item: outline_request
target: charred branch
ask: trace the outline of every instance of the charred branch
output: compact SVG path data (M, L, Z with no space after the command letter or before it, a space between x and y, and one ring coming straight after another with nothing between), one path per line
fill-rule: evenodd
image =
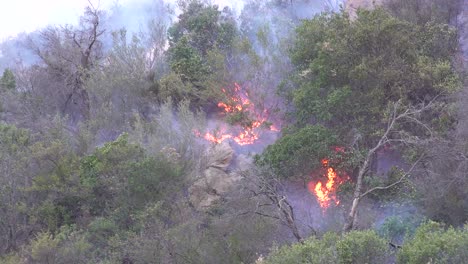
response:
M102 46L100 39L106 31L101 29L101 20L102 12L96 8L89 2L84 15L81 19L79 28L74 28L70 26L58 27L51 27L41 32L39 42L29 39L28 46L41 60L45 65L57 82L63 85L61 110L64 114L79 115L72 120L88 119L90 111L90 100L88 92L84 87L90 71L97 61L101 60Z
M244 178L249 179L252 184L247 187L248 192L252 194L252 198L257 199L265 199L269 202L258 202L253 210L242 213L244 215L250 213L277 220L289 229L298 242L303 243L303 238L300 233L297 225L293 206L289 202L286 196L282 192L282 184L280 180L273 175L264 175L260 172L255 173L244 173ZM268 209L273 210L277 215L273 215L264 211ZM314 235L316 233L314 229L309 226Z
M404 174L398 181L387 186L381 187L376 187L367 191L363 195L363 178L367 175L372 159L377 152L387 144L396 143L400 143L408 145L414 145L420 143L419 138L413 136L409 133L398 128L398 126L403 122L408 122L418 127L421 127L429 132L429 138L433 138L433 133L429 126L419 119L420 114L434 107L436 99L441 95L437 95L429 102L414 106L402 106L401 101L394 102L391 106L388 116L386 128L375 145L368 151L361 164L358 173L351 207L344 224L343 228L343 232L347 232L353 229L357 221L357 211L360 200L366 195L374 191L379 190L388 189L402 182L409 174L420 160L422 157L415 162L409 171Z

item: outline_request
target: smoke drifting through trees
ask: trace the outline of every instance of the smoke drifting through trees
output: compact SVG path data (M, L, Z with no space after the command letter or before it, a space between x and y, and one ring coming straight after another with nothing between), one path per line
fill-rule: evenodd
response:
M274 244L301 243L267 258L266 263L296 263L300 257L335 263L341 258L361 262L367 256L376 262L395 258L397 251L388 252L387 244L400 246L427 217L455 225L465 222L466 181L463 172L466 165L464 137L449 138L458 118L453 115L453 95L460 83L451 63L457 36L451 27L437 24L411 24L383 10L358 12L353 20L337 9L339 1L237 1L235 9L191 1L142 1L130 6L116 6L110 10L88 9L79 25L54 27L22 37L39 57L11 62L28 47L9 42L2 46L1 66L7 68L0 80L0 168L5 176L0 178L0 241L0 262L22 263L66 260L70 263L151 263L156 260L165 263L251 263L269 253ZM320 182L323 208L308 188L315 192ZM370 228L377 231L353 231L340 237L327 231L338 232ZM389 163L385 159L392 155L398 156ZM412 257L408 250L401 259ZM318 15L325 10L337 12Z

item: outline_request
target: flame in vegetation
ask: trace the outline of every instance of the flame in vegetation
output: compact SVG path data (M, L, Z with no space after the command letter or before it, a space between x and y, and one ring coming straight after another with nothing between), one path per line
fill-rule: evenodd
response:
M240 85L234 82L234 89L233 91L234 95L229 96L227 91L223 87L222 92L229 98L229 102L220 102L216 105L226 114L245 114L244 118L250 120L249 124L246 124L230 129L224 124L214 132L208 132L203 135L203 138L211 142L220 143L227 139L231 139L240 145L250 145L255 143L259 139L262 129L267 129L273 131L279 131L274 125L267 126L268 111L265 109L259 111L251 101L248 92L242 89ZM200 137L200 133L195 133Z
M338 205L340 202L336 196L336 191L338 186L346 180L348 176L340 177L334 168L330 166L328 159L323 159L321 162L324 169L326 170L325 175L327 179L326 182L319 181L315 183L313 182L309 182L308 187L309 191L315 195L318 201L321 208L325 210L333 203Z

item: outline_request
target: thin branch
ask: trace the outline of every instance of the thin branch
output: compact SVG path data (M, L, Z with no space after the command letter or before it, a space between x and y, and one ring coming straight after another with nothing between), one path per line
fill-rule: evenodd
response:
M389 185L385 186L380 186L372 188L361 195L360 198L362 198L368 194L377 190L384 190L389 189L397 185L403 181L407 176L409 176L416 166L421 160L424 156L425 155L421 155L419 159L418 157L418 160L414 162L411 168L405 174L401 176L399 180Z

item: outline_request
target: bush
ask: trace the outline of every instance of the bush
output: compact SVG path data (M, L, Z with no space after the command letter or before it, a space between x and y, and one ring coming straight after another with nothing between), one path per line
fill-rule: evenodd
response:
M53 263L56 258L57 260L57 250L59 242L58 240L53 238L52 234L48 232L37 234L36 239L34 239L31 244L31 258L35 261L39 263Z
M18 255L14 254L10 255L0 257L0 263L5 264L16 264L21 263L21 259Z
M88 240L94 245L98 248L102 248L108 245L108 239L117 233L118 229L117 225L111 220L102 217L98 217L91 222L88 227Z
M416 230L416 233L413 239L404 244L402 249L398 254L398 263L418 264L421 263L465 263L468 258L468 226L459 230L452 228L445 229L442 224L434 222L429 222L422 225Z
M268 146L262 155L255 158L258 165L271 167L275 173L284 177L291 177L303 173L308 173L315 168L320 165L319 160L330 155L330 147L337 141L332 132L323 126L316 125L314 126L307 126L296 131L281 138L272 145Z
M274 251L266 260L266 264L301 263L319 264L326 263L385 263L389 255L388 247L386 241L378 236L374 231L353 231L340 238L338 234L332 233L327 233L320 240L314 237L308 239L302 244L298 243L291 246L286 246Z
M74 263L78 264L81 263L89 263L90 259L89 257L91 246L85 239L82 232L77 231L70 227L62 227L59 233L54 235L48 232L39 233L34 240L33 240L29 249L29 254L33 263L55 263L59 264Z
M339 241L336 246L338 254L338 263L348 264L349 263L385 263L385 261L389 256L388 246L386 241L380 237L373 231L365 230L367 231L353 231L345 235L344 238Z
M274 251L267 259L265 263L272 264L295 263L315 263L319 264L326 263L337 263L336 247L336 243L339 238L337 234L332 233L328 233L320 240L314 237L309 238L302 244L298 243L291 246L286 246Z
M401 244L405 238L411 238L414 234L418 226L424 221L422 216L414 215L409 215L405 216L394 216L387 218L377 231L383 237L393 242Z

